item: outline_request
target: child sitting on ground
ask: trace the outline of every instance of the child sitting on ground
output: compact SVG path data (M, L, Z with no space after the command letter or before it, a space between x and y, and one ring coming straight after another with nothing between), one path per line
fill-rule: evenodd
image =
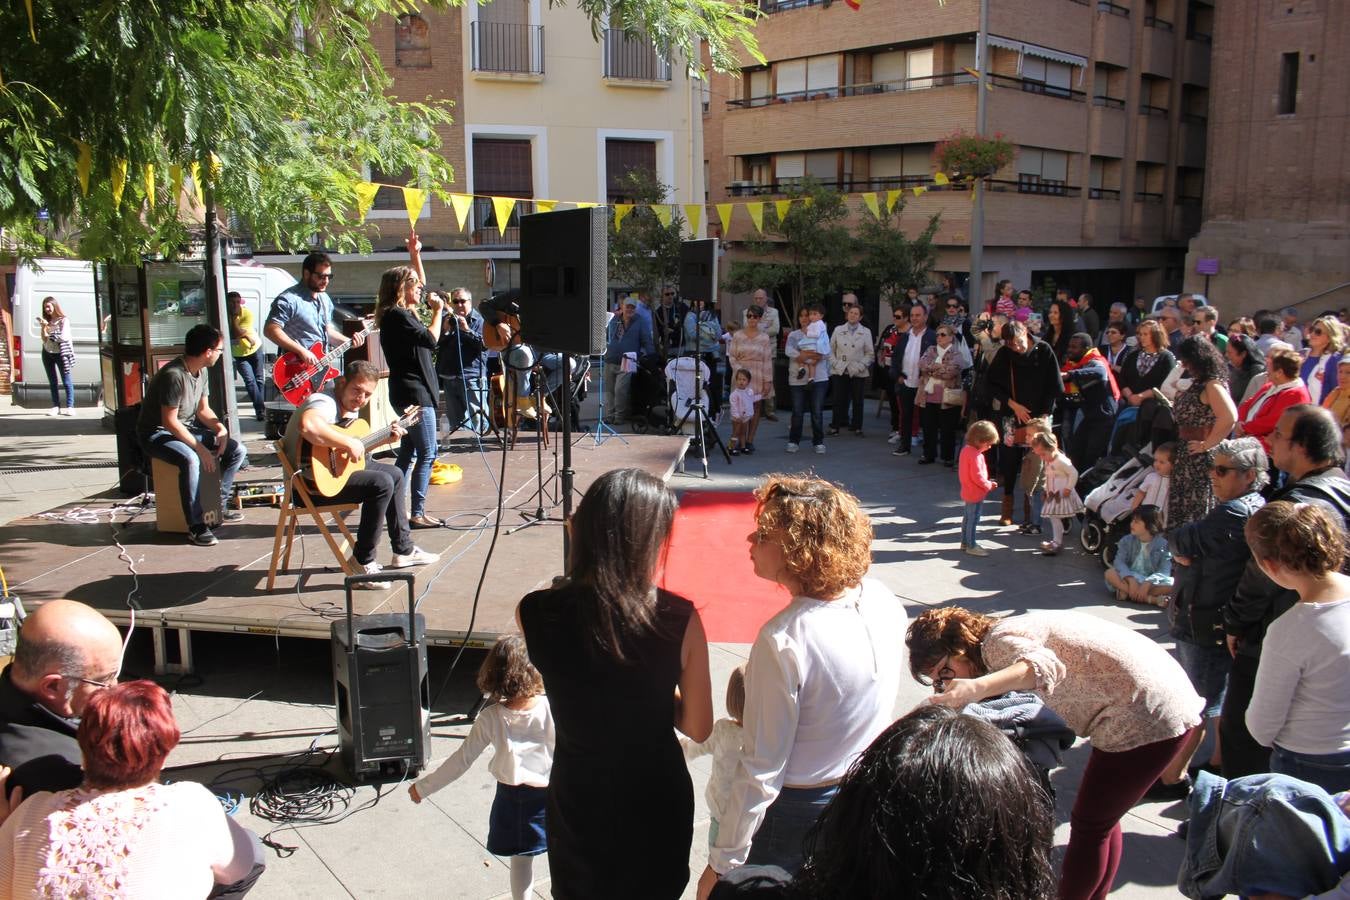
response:
M1174 441L1160 444L1153 452L1152 471L1146 476L1136 491L1130 506L1131 511L1135 511L1145 505L1154 507L1162 517L1157 532L1166 528L1165 513L1167 507L1173 454L1175 447Z
M807 306L808 324L804 332L804 338L799 345L799 349L813 351L823 357L829 354L829 338L824 320L824 308L817 302ZM799 364L796 380L800 382L810 382L814 380L816 361Z
M742 755L745 690L744 666L739 666L732 671L727 684L726 705L728 717L717 720L708 739L701 744L682 737L681 743L686 761L692 761L708 754L712 754L712 769L707 785L705 796L711 819L708 838L709 847L715 846L718 835L719 823L727 807L731 785Z
M761 397L750 388L752 376L749 370L741 368L736 370L734 378L734 388L731 393L729 402L732 425L732 435L729 453L733 456L754 451L748 441L749 430L755 411L755 404Z
M488 769L498 782L489 817L488 852L510 858L510 883L513 900L523 900L533 894L533 857L546 852L545 811L547 789L555 745L555 727L541 677L528 658L524 637L510 634L497 640L478 670L477 687L495 702L480 713L462 746L437 769L408 788L414 804L461 777L489 744L495 750Z
M959 458L958 472L961 495L964 505L961 550L969 555L983 557L989 552L977 543L976 535L981 505L989 492L998 485L996 481L988 477L985 454L998 440L997 430L993 423L986 420L975 421L968 429Z
M1042 535L1041 493L1044 487L1044 466L1039 456L1030 452L1024 454L1018 481L1018 486L1021 490L1023 502L1023 521L1018 529L1019 533L1029 535ZM1051 433L1052 427L1050 419L1044 417L1027 420L1028 437L1037 433Z
M1052 433L1038 432L1031 437L1031 450L1043 461L1045 468L1045 484L1042 517L1050 519L1053 539L1041 543L1041 554L1048 556L1057 555L1063 547L1064 519L1076 516L1085 509L1075 490L1078 474L1071 461L1059 448L1057 439Z
M1162 535L1162 509L1146 504L1136 508L1131 516L1129 533L1120 539L1112 567L1105 572L1104 577L1107 586L1114 591L1117 600L1127 600L1150 605L1165 607L1173 586L1171 554L1166 537Z

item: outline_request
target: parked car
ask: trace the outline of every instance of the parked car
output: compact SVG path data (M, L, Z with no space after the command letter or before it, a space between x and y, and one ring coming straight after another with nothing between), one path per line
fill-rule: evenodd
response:
M1177 294L1156 296L1151 308L1151 313L1156 314L1162 310L1171 301L1174 305L1177 298L1181 295ZM1208 305L1205 295L1196 293L1190 294L1194 298L1197 307Z

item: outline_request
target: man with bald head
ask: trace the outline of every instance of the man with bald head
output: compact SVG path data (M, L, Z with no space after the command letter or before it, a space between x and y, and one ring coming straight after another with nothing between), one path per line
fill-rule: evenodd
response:
M80 716L93 693L115 682L121 664L122 638L117 628L94 608L72 600L60 599L46 602L24 620L13 661L0 675L0 763L14 769L8 780L9 787L22 786L25 797L40 790L55 791L76 787L82 782L81 753L75 736Z

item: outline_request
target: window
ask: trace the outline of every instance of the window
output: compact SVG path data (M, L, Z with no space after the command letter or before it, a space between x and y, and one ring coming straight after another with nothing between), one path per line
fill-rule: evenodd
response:
M415 176L411 169L406 169L396 173L386 173L372 164L369 168L370 172L370 181L381 185L370 208L375 211L405 211L405 199L400 187L414 183Z
M629 174L635 172L645 172L652 181L656 181L656 143L652 141L613 139L606 139L607 198L609 203L619 203L634 202Z
M839 60L837 55L824 55L810 58L806 61L807 65L807 88L808 96L814 99L837 96L839 83Z
M1295 115L1298 88L1299 56L1297 52L1282 54L1281 58L1279 82L1278 115Z
M910 51L906 52L907 90L926 89L932 87L933 63L933 51L930 47Z
M541 26L530 25L528 0L496 0L477 8L477 20L472 23L473 69L479 71L518 73L543 73Z
M1126 69L1098 62L1094 70L1093 103L1097 106L1119 109L1123 109L1125 105L1125 87Z
M405 14L397 17L395 29L395 65L399 68L430 68L432 64L428 23L421 16L414 14Z
M923 143L871 148L870 157L871 189L889 189L926 183L931 177L934 144Z
M805 174L805 153L787 153L774 156L774 180L777 185L788 185L797 183Z
M776 81L775 92L778 98L791 99L792 95L803 96L806 90L806 60L798 59L775 64L774 71Z
M1165 168L1162 164L1146 163L1136 163L1135 191L1135 200L1150 203L1161 203L1163 198Z
M748 93L746 98L752 106L759 106L768 103L771 92L770 81L770 71L767 67L749 71L749 77L745 82Z
M1025 54L1022 67L1023 90L1063 97L1070 97L1073 67L1064 63L1056 62Z
M805 156L805 175L827 184L835 184L839 178L839 153L833 150L808 152Z
M627 80L654 82L671 81L672 69L669 61L660 55L650 40L640 34L630 36L621 29L606 29L604 33L604 77Z
M885 85L885 90L902 90L925 89L933 85L933 50L931 46L906 50L888 50L872 54L871 61L872 68L871 83Z
M1090 158L1089 183L1089 198L1096 200L1104 199L1113 200L1119 200L1120 196L1121 160L1117 158L1095 156Z
M473 187L475 195L475 232L495 231L497 223L490 196L500 196L528 199L533 197L532 146L529 139L473 138ZM506 223L507 229L518 226L519 210L513 210L510 222Z
M1023 147L1019 150L1017 162L1018 188L1019 193L1064 194L1067 181L1068 153L1063 151Z

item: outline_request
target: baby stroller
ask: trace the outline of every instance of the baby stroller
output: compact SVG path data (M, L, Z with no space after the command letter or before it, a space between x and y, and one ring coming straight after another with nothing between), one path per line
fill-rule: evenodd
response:
M634 433L645 433L653 429L660 433L668 433L672 424L668 390L666 380L663 376L659 357L651 356L640 361L632 379L630 424Z
M1150 471L1152 464L1152 445L1146 445L1117 468L1103 483L1089 491L1084 500L1083 524L1080 533L1080 544L1089 554L1098 555L1105 566L1112 566L1119 540L1128 532L1132 498Z

